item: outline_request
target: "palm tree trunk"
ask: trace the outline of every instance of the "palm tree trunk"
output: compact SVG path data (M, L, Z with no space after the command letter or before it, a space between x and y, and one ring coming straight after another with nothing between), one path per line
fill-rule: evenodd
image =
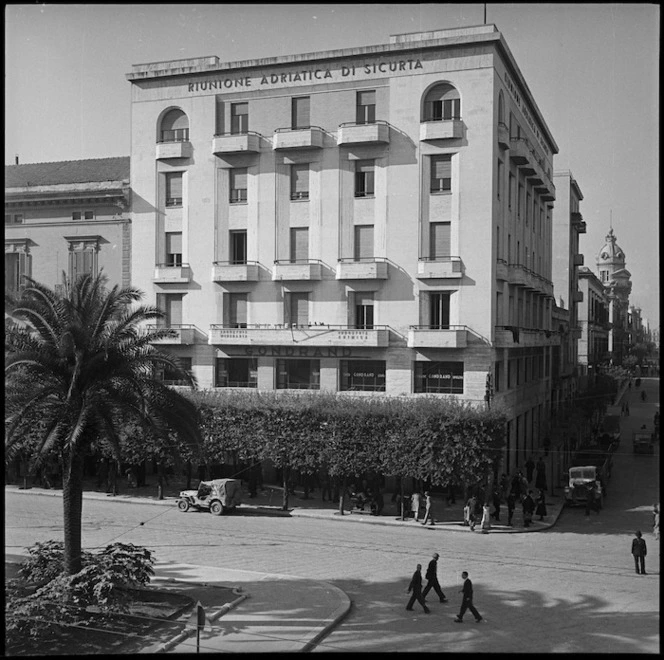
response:
M76 454L69 459L67 468L63 476L63 502L64 524L64 570L66 574L72 575L81 571L81 541L83 486L83 458Z

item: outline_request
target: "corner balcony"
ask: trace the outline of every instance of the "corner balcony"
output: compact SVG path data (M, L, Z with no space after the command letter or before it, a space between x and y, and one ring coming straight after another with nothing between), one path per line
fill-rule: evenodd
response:
M573 257L573 265L576 266L583 266L584 264L584 255L582 254L575 254Z
M420 141L426 141L446 139L457 139L463 137L463 122L459 119L447 119L445 120L437 120L423 121L420 125Z
M234 282L255 281L259 280L258 262L253 262L235 263L227 261L218 261L213 262L211 278L213 282Z
M509 281L509 267L506 261L502 259L498 258L496 261L496 279L502 281Z
M525 138L510 138L510 150L509 157L517 166L523 166L529 163L532 155L528 142Z
M164 337L151 343L158 345L191 345L195 343L196 330L196 326L189 324L175 324L173 325L148 325L145 327L151 331L168 329L172 335L168 337Z
M434 259L419 258L418 265L417 278L422 279L458 279L463 277L463 271L461 258L456 256L450 256L446 257L441 257Z
M321 280L321 262L318 260L275 260L272 276L272 280L277 281L296 281Z
M246 153L258 153L260 150L260 143L261 135L254 132L248 132L242 134L226 133L214 135L212 142L212 153L216 155L221 154Z
M389 125L384 121L379 120L372 123L359 124L350 122L340 124L337 136L337 145L371 144L385 144L389 143Z
M179 158L190 158L192 155L192 144L188 141L166 141L156 143L156 160L165 160Z
M560 342L559 334L551 330L543 330L539 329L523 328L515 326L495 326L494 337L494 348L532 347L557 346Z
M323 148L324 133L323 128L311 126L300 128L277 128L274 135L273 146L273 150L288 149L298 149L319 148Z
M191 267L187 264L176 265L164 264L157 264L155 268L153 281L159 283L187 283L191 281Z
M410 326L408 333L407 346L410 348L465 348L467 345L467 338L468 330L467 326L450 326L441 327L427 326Z
M367 329L341 325L315 325L265 324L248 324L244 327L240 328L222 324L212 324L210 328L208 343L212 345L253 345L273 347L269 355L312 355L311 352L301 352L308 347L329 347L338 348L351 347L380 348L389 346L389 326L375 326ZM327 352L324 356L334 356ZM339 356L344 356L340 351Z
M501 149L509 149L510 145L509 130L506 124L500 122L497 127L497 134L498 144Z
M388 267L387 260L382 258L367 258L355 260L356 259L339 259L337 264L336 275L336 279L341 280L372 279L388 279Z
M573 292L572 297L572 301L575 303L579 303L583 302L584 298L584 294L583 291L578 290Z

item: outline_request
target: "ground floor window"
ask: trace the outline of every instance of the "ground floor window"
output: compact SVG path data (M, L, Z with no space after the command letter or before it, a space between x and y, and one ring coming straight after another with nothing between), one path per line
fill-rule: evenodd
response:
M277 389L311 389L316 390L320 389L320 360L290 359L279 359L277 362Z
M385 361L375 360L342 360L340 367L340 387L341 391L366 391L385 392L385 377L386 365Z
M164 385L173 386L185 386L189 385L188 381L180 379L177 373L176 373L167 367L157 367L155 374L156 379L162 381ZM180 357L178 358L181 368L190 374L192 367L192 357Z
M463 394L463 362L415 362L415 384L414 391L417 393L442 393Z
M257 388L257 362L256 358L217 358L215 368L215 387L236 387Z

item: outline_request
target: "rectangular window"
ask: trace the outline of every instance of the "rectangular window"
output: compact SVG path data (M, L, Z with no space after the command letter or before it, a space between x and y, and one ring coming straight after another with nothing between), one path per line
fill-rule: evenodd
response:
M231 103L231 134L246 134L248 131L248 103L244 102L245 103Z
M296 293L292 292L287 295L287 301L288 305L287 312L287 322L291 327L295 326L304 327L308 326L309 320L309 293Z
M340 365L340 391L362 391L385 392L385 381L386 365L385 361L375 360L341 360Z
M83 275L96 275L96 253L94 249L86 249L82 250L69 251L69 279L74 280Z
M372 260L374 257L374 229L373 225L356 225L354 228L354 261L363 261Z
M309 389L316 390L320 389L320 360L289 359L277 359L277 389Z
M504 174L503 175L504 166L502 161L498 160L497 177L497 199L501 199L501 195L503 182L503 178Z
M73 211L72 214L72 220L76 221L85 220L94 220L94 211Z
M158 325L168 327L181 326L183 317L182 309L183 303L183 294L157 294L157 305L164 313L166 316L158 321Z
M156 378L161 381L164 385L175 386L184 386L188 384L186 380L180 379L178 374L169 368L156 368ZM192 366L192 357L177 357L181 367L185 372L190 373Z
M450 319L450 298L451 294L447 292L429 293L430 313L430 329L449 329Z
M231 264L238 265L247 263L247 230L233 230L229 232L229 242L230 252L229 259Z
M291 183L291 200L309 199L309 163L303 164L295 164L291 165L290 179Z
M182 232L168 232L166 235L166 266L182 266Z
M27 275L27 255L21 251L16 253L5 253L5 288L15 293L17 293L22 290L25 284L23 275Z
M309 259L309 229L305 227L306 228L291 228L290 233L290 238L291 242L290 247L290 259L291 263L307 263Z
M514 177L510 172L509 177L508 200L508 209L512 209L514 193L515 179Z
M500 361L495 362L494 379L494 392L497 393L501 391L502 381L503 363Z
M228 293L229 300L228 304L229 324L232 328L247 328L247 293Z
M374 160L359 160L355 162L355 197L368 197L374 195L374 183L375 165Z
M359 329L373 329L374 325L374 293L358 293L360 292L354 294L355 300L355 327Z
M291 128L293 129L310 128L310 97L306 96L307 97L298 97L292 98L292 115Z
M414 389L416 393L438 393L463 394L463 388L464 366L463 362L415 362L415 385Z
M455 120L460 119L460 99L456 98L457 99L441 99L430 102L428 105L426 116L428 121Z
M229 170L230 182L230 203L238 203L247 202L247 168L234 168Z
M165 173L166 189L166 207L178 207L183 205L183 173L180 172Z
M520 183L518 186L517 209L517 218L521 218L522 211L523 205L523 187Z
M24 214L5 214L5 224L23 224L24 220Z
M375 91L359 91L356 96L356 124L368 124L375 123L376 116L375 115L376 104L375 97Z
M431 181L430 190L434 193L450 192L452 187L451 182L452 173L451 168L452 156L448 154L437 156L431 156Z
M451 250L451 222L434 222L430 224L430 259L435 261L450 256Z
M217 358L215 366L215 387L234 387L257 388L257 358Z
M530 225L529 224L531 209L531 194L527 192L526 198L525 219L526 226Z

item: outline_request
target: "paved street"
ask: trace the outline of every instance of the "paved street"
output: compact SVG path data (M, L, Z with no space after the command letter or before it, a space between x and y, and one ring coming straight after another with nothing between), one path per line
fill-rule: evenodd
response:
M435 531L421 527L401 528L305 518L278 518L258 516L213 517L206 514L180 514L175 508L109 501L85 500L83 545L94 548L117 540L151 547L163 568L170 563L228 567L243 571L255 571L326 581L348 594L354 605L345 620L323 640L317 651L340 651L579 652L659 652L659 545L651 535L651 505L659 499L659 445L654 456L632 454L630 433L655 414L658 380L644 379L649 401L643 404L633 389L630 395L631 416L623 419L623 439L617 455L604 511L586 520L583 509L565 510L551 530L528 534L481 534ZM6 552L17 553L37 540L61 537L61 498L6 492ZM442 586L450 602L444 605L431 598L432 615L405 612L406 586L417 561L425 566L433 551L440 553L439 572ZM460 571L468 570L475 586L475 604L487 622L477 626L469 615L461 626L451 621L459 606ZM649 576L636 576L630 552L632 534L638 527L644 532L649 551L646 566Z

